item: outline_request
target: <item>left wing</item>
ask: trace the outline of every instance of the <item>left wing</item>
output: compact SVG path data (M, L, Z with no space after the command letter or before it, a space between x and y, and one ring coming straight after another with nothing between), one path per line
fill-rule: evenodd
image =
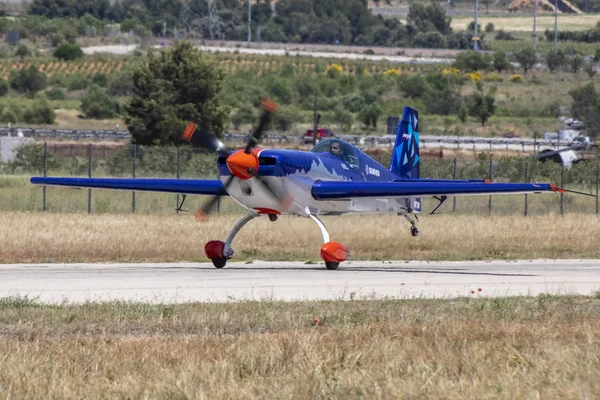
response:
M364 182L338 181L316 181L312 188L312 195L317 200L339 200L353 198L375 197L379 198L392 197L408 197L449 195L456 196L533 193L556 192L567 192L553 184L517 183L489 183L477 181L473 182L443 181L439 180L435 181L420 180L412 181L406 181L376 182L372 181Z
M165 178L77 178L55 177L31 177L31 184L51 186L63 186L75 188L91 188L121 190L136 191L146 191L170 193L202 195L229 196L220 180L175 179Z

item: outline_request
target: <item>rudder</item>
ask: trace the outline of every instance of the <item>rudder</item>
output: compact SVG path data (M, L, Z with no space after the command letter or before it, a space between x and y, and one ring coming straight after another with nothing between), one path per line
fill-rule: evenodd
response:
M396 139L390 165L390 171L402 178L407 178L411 179L420 178L419 134L418 115L417 111L409 107L404 107L403 116L398 126Z

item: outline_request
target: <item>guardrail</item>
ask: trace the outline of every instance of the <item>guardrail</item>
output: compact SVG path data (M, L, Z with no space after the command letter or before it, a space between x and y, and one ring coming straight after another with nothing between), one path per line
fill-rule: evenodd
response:
M569 145L566 141L553 141L541 139L517 138L490 138L476 137L420 135L421 148L452 148L479 151L492 150L533 151L539 151L540 147L555 149ZM0 136L19 136L35 138L57 138L75 140L130 140L131 136L128 131L120 130L79 130L24 128L0 128ZM359 146L393 145L395 141L395 135L371 136L349 135L338 135L339 138ZM270 144L288 144L292 143L303 144L302 136L271 134L265 134L262 139L263 143ZM222 139L225 142L245 142L249 134L234 133L225 133Z

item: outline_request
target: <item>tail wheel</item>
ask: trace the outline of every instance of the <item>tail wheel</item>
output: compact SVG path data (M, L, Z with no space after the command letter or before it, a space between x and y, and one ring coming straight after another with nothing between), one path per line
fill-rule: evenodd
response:
M326 268L329 270L337 270L339 266L340 263L338 262L325 262Z

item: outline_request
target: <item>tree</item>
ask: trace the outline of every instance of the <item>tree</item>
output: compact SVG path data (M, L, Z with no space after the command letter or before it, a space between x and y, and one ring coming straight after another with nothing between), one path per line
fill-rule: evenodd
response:
M504 52L499 51L494 53L493 60L494 67L498 72L499 74L502 70L507 71L510 67L510 63Z
M112 98L107 89L101 87L95 84L93 84L90 90L82 100L81 109L84 114L87 118L100 119L113 118L118 117L121 111L121 107L119 102L113 98Z
M7 81L1 78L0 79L0 97L5 96L8 92L9 89L9 85Z
M546 54L546 63L550 71L552 72L556 70L565 65L566 59L564 53L561 51L563 50L559 50L555 53L552 51Z
M571 72L575 74L578 73L581 68L584 64L584 59L580 55L576 55L572 57L571 57L569 61Z
M83 57L83 52L81 48L77 44L63 43L57 47L53 54L55 58L61 59L67 61L78 59Z
M571 110L572 116L583 121L585 125L585 132L591 137L596 137L600 131L600 98L593 83L590 83L586 85L570 91L569 94L573 99Z
M467 97L467 101L469 108L469 114L474 117L479 118L483 127L490 117L494 115L496 109L495 102L495 88L492 88L488 94L484 94L482 83L477 83L477 90L471 95Z
M32 65L28 69L12 70L9 79L11 88L32 97L37 92L44 89L47 84L46 74L38 71L36 67Z
M536 54L534 50L530 48L526 48L514 53L515 58L524 70L524 73L527 74L528 70L532 68L536 64L537 60Z
M126 106L127 116L125 120L134 143L145 145L172 145L182 143L182 132L189 121L198 122L198 131L207 131L221 137L223 130L223 126L229 113L228 108L219 105L219 97L222 87L224 72L218 68L216 62L195 48L193 44L187 41L179 41L172 49L158 54L150 52L144 65L135 70L133 77L134 89L130 104Z
M22 43L14 54L22 59L24 59L23 58L31 56L31 53L27 46L23 44Z

